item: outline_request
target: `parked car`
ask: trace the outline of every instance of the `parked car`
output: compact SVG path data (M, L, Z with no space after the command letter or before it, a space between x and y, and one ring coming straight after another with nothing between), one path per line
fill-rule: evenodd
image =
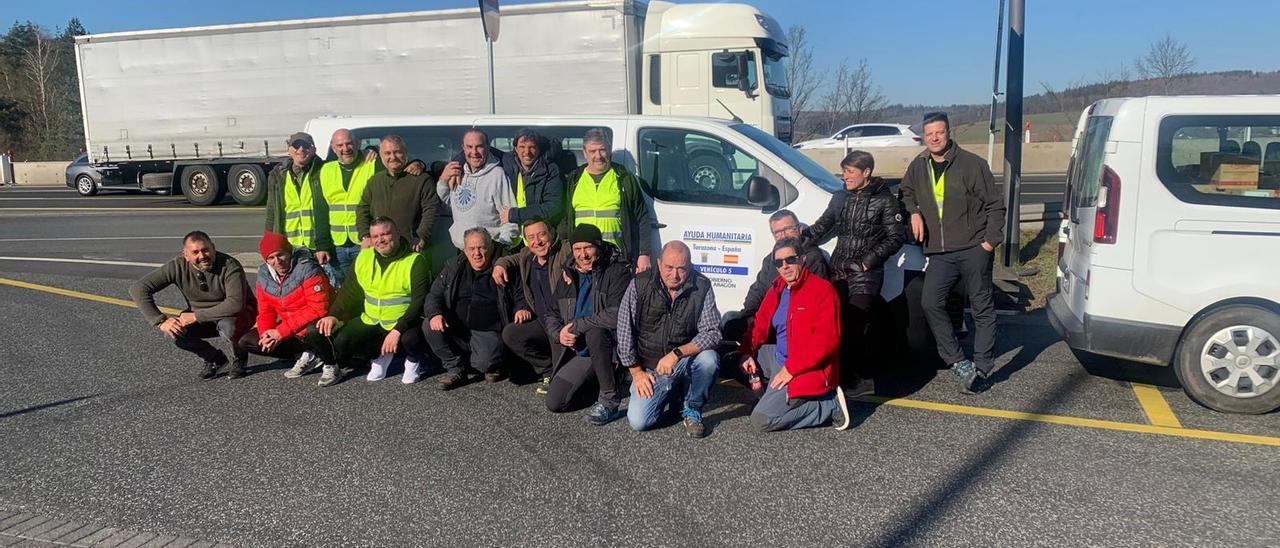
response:
M1049 298L1049 321L1073 349L1161 366L1171 365L1186 392L1196 401L1218 411L1257 414L1280 408L1280 286L1276 281L1280 247L1280 96L1156 97L1108 99L1093 104L1081 115L1076 131L1063 207L1066 218L1060 231L1058 291Z
M855 124L841 130L829 138L804 141L793 145L796 149L821 148L847 148L851 149L902 146L922 146L922 139L913 131L909 125L901 124Z
M88 153L80 153L67 167L65 173L65 182L67 187L74 188L81 196L93 196L102 188L108 184L108 177L88 161Z

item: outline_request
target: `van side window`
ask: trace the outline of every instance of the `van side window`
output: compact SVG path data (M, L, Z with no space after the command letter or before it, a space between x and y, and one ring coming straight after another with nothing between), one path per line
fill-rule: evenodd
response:
M404 139L407 149L407 158L421 160L429 166L436 161L448 162L457 154L461 153L461 139L468 127L461 126L413 127L404 126L400 127L367 127L353 130L353 136L362 149L372 146L378 148L382 137L392 134L398 135ZM319 143L327 143L327 136L316 136L319 146L326 146ZM330 160L337 159L332 150L328 150L326 158Z
M639 174L655 198L670 202L751 207L747 200L746 183L753 176L759 174L760 167L757 161L731 144L718 138L698 132L676 129L645 128L639 132Z
M1183 202L1227 206L1280 209L1280 115L1200 115L1194 116L1168 116L1160 124L1156 163L1157 176L1168 190Z

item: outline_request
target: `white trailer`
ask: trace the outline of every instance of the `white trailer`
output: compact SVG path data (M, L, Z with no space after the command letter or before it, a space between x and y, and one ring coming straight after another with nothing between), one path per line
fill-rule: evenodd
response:
M503 7L501 38L493 45L493 87L489 81L489 56L477 8L101 34L77 37L76 48L87 149L91 162L127 188L183 192L191 202L202 205L219 202L227 191L240 204L256 204L265 197L264 174L286 154L285 138L314 117L350 115L487 114L492 100L498 114L671 114L739 119L789 141L790 112L784 62L787 50L780 25L753 7L740 4L681 4L627 0L579 0ZM316 135L322 148L330 136Z

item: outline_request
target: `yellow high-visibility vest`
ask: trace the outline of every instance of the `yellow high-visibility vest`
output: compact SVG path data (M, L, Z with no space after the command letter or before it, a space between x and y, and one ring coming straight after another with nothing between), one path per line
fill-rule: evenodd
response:
M295 185L291 170L285 167L284 174L283 190L284 204L284 228L287 239L293 246L314 249L313 202L309 178L310 172L305 173L301 185Z
M382 268L376 259L376 250L372 247L361 250L355 262L354 271L358 282L364 291L363 309L360 319L366 325L378 325L387 330L391 330L408 310L411 302L411 273L414 262L420 257L418 253L411 252Z
M597 185L589 173L584 169L574 191L571 204L574 210L575 225L590 224L600 229L603 240L609 242L622 249L621 196L618 178L614 169L610 168Z
M354 167L347 188L343 188L342 170L338 161L326 162L320 170L320 180L321 188L329 210L329 219L331 234L335 246L360 243L360 238L356 226L356 210L368 181L375 172L375 161L361 159L360 163Z

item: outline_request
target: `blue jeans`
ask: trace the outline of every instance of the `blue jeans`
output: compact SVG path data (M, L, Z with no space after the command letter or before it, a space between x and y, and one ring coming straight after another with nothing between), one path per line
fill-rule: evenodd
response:
M673 393L678 393L677 386L687 386L683 394L686 407L701 409L708 399L710 391L718 375L719 355L713 350L705 350L694 356L687 356L678 360L671 375L660 375L652 370L648 370L654 377L652 393L651 398L643 398L638 394L636 385L632 383L627 413L627 417L632 429L639 431L647 430L654 426Z
M335 252L331 257L329 262L322 267L333 288L335 289L340 288L345 280L345 274L347 269L355 262L356 258L362 249L358 243L335 247Z
M839 406L835 390L819 398L795 400L789 398L787 387L777 390L770 386L753 409L750 417L753 425L763 431L777 431L822 426L830 422L834 413ZM767 345L758 352L757 366L765 384L780 372L782 368L775 358L772 345Z

